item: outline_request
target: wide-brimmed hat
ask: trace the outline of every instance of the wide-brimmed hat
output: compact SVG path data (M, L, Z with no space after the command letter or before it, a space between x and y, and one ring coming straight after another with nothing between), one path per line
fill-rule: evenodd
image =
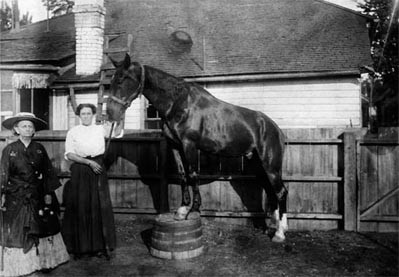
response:
M37 117L32 113L26 112L20 112L15 115L15 116L8 118L2 122L3 127L12 130L13 127L17 122L25 120L31 121L34 124L36 132L47 128L47 123L43 120Z

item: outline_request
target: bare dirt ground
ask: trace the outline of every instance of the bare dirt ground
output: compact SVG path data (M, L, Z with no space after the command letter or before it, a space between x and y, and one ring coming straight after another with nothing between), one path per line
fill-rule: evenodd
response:
M36 273L31 276L145 276L273 276L398 276L398 233L379 234L375 233L360 233L340 231L287 231L287 241L282 244L271 243L269 236L249 226L230 225L202 218L205 252L199 257L183 260L166 260L151 256L147 247L150 239L154 216L136 217L131 220L117 220L117 233L119 245L110 261L100 258L93 257L70 261L48 273Z

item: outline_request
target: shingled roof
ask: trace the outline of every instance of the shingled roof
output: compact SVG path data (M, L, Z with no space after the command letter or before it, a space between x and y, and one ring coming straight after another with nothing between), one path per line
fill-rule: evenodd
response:
M110 48L126 47L128 33L132 35L131 53L134 60L162 69L177 76L190 77L303 72L333 72L358 70L358 66L371 63L368 33L366 26L366 17L328 3L315 0L164 0L105 0L106 13L105 34L124 33L120 37L110 42ZM30 25L18 33L2 35L0 58L2 62L8 61L51 60L74 54L75 46L73 16L68 15L50 19L50 33L45 33L46 21ZM182 31L190 36L193 45L175 39L171 34L177 31ZM71 71L63 77L70 80L76 77ZM113 55L115 59L124 55Z
M359 65L371 63L368 33L366 26L366 18L358 14L321 1L301 0L200 0L170 0L166 1L148 0L119 0L117 6L114 1L108 0L106 4L107 11L106 26L108 32L123 30L133 35L132 54L135 60L158 67L178 76L205 76L264 73L306 72L357 70ZM193 43L190 51L176 52L173 47L170 33L177 30L182 30L190 35Z
M12 32L8 31L1 34L0 45L0 60L2 63L39 62L51 64L56 64L63 59L75 55L75 37L74 18L73 14L69 14L53 18L49 22L49 31L47 31L47 21L38 22L27 26L23 26L18 32Z

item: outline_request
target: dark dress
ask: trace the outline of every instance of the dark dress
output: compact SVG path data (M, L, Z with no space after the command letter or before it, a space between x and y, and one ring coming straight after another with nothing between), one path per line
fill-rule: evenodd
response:
M107 250L111 250L115 249L116 239L114 220L106 172L103 163L103 156L101 155L90 159L92 159L103 166L103 173L100 175L95 174L88 165L77 163L71 164L71 180L65 185L64 192L64 196L65 212L62 224L62 234L69 253L74 254L78 256L84 254L95 254L99 252L107 253Z
M44 194L50 194L54 196L54 190L61 186L61 185L54 171L44 146L32 140L27 148L19 139L5 147L2 154L1 167L1 181L6 199L5 204L6 211L4 213L5 247L19 248L23 248L25 253L31 249L33 245L37 244L42 234L43 229L42 222L39 216L39 210L44 204ZM56 197L53 197L53 203L56 203Z
M1 159L0 176L0 181L5 198L5 209L2 213L3 218L0 222L0 227L3 234L1 245L4 262L4 269L0 272L0 276L19 276L29 274L37 270L53 268L68 261L69 257L59 229L58 210L59 206L54 191L60 184L44 147L39 143L32 141L27 147L18 139L4 148ZM52 195L52 204L45 205L44 197L47 193ZM39 211L47 209L47 214Z

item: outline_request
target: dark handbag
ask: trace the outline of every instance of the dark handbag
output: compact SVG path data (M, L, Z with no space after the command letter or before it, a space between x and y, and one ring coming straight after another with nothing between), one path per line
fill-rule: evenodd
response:
M60 232L59 211L59 204L55 195L55 193L51 193L51 203L47 203L46 204L44 200L40 205L38 211L38 216L40 232L39 237L46 237L54 235Z

